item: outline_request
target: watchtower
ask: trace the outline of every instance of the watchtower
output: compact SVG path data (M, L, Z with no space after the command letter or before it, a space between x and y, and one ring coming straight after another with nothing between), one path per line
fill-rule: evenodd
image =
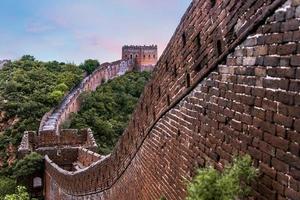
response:
M158 59L157 46L158 45L154 45L146 46L147 45L141 46L130 45L126 45L122 47L122 59L126 60L127 59L134 59L136 63L137 69L140 71L151 71L154 67L156 64Z

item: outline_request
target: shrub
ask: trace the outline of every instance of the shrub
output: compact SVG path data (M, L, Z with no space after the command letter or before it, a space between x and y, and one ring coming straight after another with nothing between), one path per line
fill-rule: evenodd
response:
M252 165L252 161L250 156L246 155L247 156L239 157L235 158L233 164L226 166L224 172L220 173L212 167L205 168L198 171L198 173L192 182L188 185L188 195L187 200L233 200L239 197L244 197L250 194L250 187L247 185L256 177L257 173L256 169Z
M11 194L15 193L16 181L10 178L6 177L0 177L0 199L3 199L6 195Z
M34 152L30 154L25 156L25 158L17 161L13 167L12 172L13 170L13 177L17 178L27 176L32 174L37 171L42 169L43 165L43 157L39 154Z
M14 194L10 194L5 196L4 200L30 200L30 197L25 187L23 186L17 186L16 193Z

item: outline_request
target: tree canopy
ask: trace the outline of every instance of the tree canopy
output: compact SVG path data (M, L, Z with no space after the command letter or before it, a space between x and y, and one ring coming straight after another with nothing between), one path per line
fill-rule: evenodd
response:
M219 172L211 166L206 168L200 169L197 174L193 181L189 184L188 189L188 195L187 200L232 200L249 195L251 190L249 186L250 182L253 181L257 174L257 170L252 166L251 156L247 155L242 157L236 157L232 165L227 165L223 173Z
M82 80L84 72L78 66L71 64L60 63L56 61L48 62L37 61L33 56L25 55L19 60L7 64L0 72L0 158L4 163L4 167L7 166L6 160L8 156L6 150L10 143L16 146L18 145L25 130L37 130L42 116L52 108L57 105L68 91Z
M100 66L100 62L99 64L98 60L88 59L89 60L85 60L83 64L80 65L80 68L84 70L89 74L91 74L96 68Z

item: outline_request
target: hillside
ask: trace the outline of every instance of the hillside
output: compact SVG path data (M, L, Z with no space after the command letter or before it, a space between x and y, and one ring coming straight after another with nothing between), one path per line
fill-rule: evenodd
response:
M71 64L60 63L55 61L51 62L43 62L35 60L33 56L23 56L21 59L10 63L0 71L0 157L1 159L0 166L7 166L7 160L11 161L14 156L14 151L19 143L24 131L29 130L37 130L42 116L58 103L70 89L80 82L83 77L83 71L75 65Z
M98 151L103 154L108 154L111 150L126 127L135 106L145 85L150 77L150 72L131 72L109 81L98 88L95 92L82 94L81 99L81 109L79 113L73 115L71 121L69 121L64 124L64 128L76 128L74 129L88 128L92 129L96 140L99 147Z

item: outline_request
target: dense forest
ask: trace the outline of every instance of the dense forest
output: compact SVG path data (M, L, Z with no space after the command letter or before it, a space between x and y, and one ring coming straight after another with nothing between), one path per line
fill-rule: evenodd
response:
M42 62L37 60L33 57L28 55L23 57L19 60L8 63L0 72L0 177L0 200L7 194L13 193L15 189L16 178L23 176L31 172L32 169L38 167L37 163L41 162L41 158L37 155L30 155L27 159L17 161L15 157L17 147L25 130L38 130L40 121L43 115L59 103L69 90L81 81L84 75L84 71L76 65L72 64L61 63L56 61L48 62Z
M22 135L25 130L37 130L38 128L41 117L59 102L70 89L80 82L83 77L83 70L72 64L59 63L55 61L51 62L43 62L35 60L33 56L24 56L19 60L7 64L0 72L0 150L2 153L9 143L16 145L18 144Z
M103 154L107 154L110 152L127 125L131 114L146 83L150 77L150 72L130 72L122 76L109 81L98 88L95 92L82 94L80 98L82 107L79 113L73 115L70 122L64 124L65 128L69 127L78 129L83 128L91 128L93 132L99 148L99 153Z

